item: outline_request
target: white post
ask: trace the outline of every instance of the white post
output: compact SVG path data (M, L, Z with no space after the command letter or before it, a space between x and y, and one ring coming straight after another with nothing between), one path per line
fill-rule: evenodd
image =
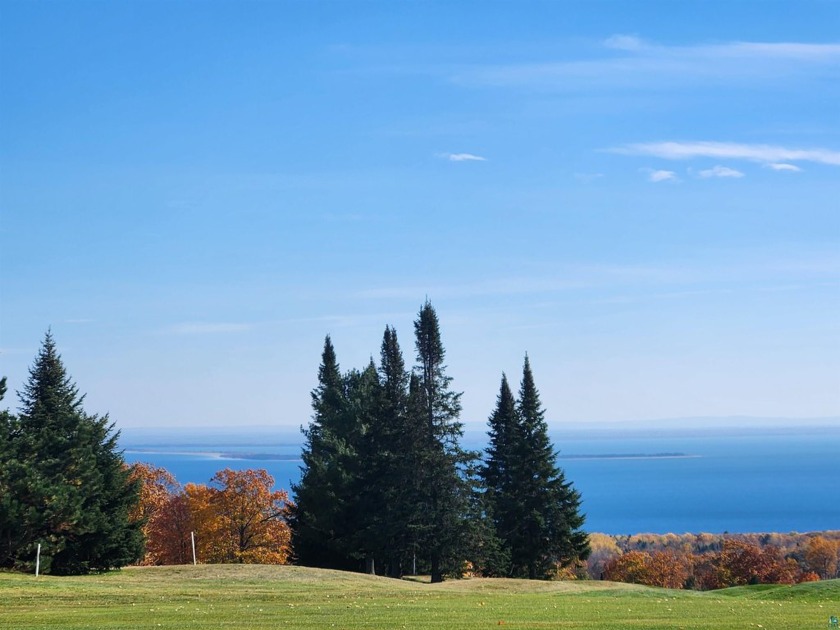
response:
M35 577L39 577L40 565L40 561L41 545L39 542L37 546L36 560Z
M197 564L196 560L195 539L194 532L191 532L192 553L193 557L193 564L195 565Z

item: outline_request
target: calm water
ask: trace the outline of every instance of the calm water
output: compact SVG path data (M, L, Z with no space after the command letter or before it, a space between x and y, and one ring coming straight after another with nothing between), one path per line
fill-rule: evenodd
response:
M685 532L780 532L840 529L840 431L821 431L814 434L658 437L644 434L615 437L593 435L553 436L561 455L558 462L583 497L583 510L587 515L586 530L615 534ZM300 444L273 445L263 439L255 439L253 445L166 446L142 446L123 440L127 462L144 461L168 469L181 483L192 482L207 483L215 472L226 467L235 469L266 468L274 477L278 487L287 489L300 477ZM677 452L689 457L612 458L607 455L652 455ZM482 448L483 443L467 443L470 448ZM264 459L265 454L284 459Z

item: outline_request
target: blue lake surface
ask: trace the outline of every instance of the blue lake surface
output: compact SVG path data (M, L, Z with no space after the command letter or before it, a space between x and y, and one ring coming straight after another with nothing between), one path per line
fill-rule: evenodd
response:
M835 431L789 432L780 434L655 436L650 434L552 436L560 455L558 464L581 493L587 518L585 529L609 534L711 532L800 532L840 529L840 429ZM122 440L127 462L143 461L166 468L181 482L207 483L215 472L224 469L264 468L274 477L278 488L287 489L300 478L300 444L273 443L263 434L249 444L238 441L236 447L223 444L166 446L146 446ZM482 449L485 443L467 439L464 443L469 448ZM679 453L685 457L654 456Z

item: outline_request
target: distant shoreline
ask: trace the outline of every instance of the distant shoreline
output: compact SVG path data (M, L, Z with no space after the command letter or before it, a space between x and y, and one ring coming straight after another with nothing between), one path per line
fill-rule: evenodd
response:
M699 458L703 456L676 452L678 453L628 454L578 454L560 455L557 459L566 460L602 460L606 459L610 460L665 459L678 459Z
M164 450L158 449L128 448L123 451L125 454L136 455L161 455L184 456L193 456L205 459L226 460L248 460L271 461L302 461L299 454L290 455L288 454L264 453L243 453L212 451Z
M157 455L192 456L205 459L226 460L281 461L301 461L300 456L296 454L249 452L203 451L175 450L131 448L124 450L125 454L137 455ZM698 458L702 456L677 452L665 452L663 453L619 453L597 454L577 454L559 455L557 459L564 460L641 460L664 459L679 459Z

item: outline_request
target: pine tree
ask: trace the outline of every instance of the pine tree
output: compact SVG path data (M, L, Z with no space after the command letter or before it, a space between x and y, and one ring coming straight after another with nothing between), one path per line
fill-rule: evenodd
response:
M512 575L534 579L548 576L557 565L567 566L579 559L585 559L589 552L587 535L581 530L585 517L580 513L580 495L566 479L563 471L556 465L556 454L549 439L543 410L528 359L526 354L517 408L519 428L513 432L510 465L513 493L509 498L518 514L518 521L513 526L508 522L500 534L507 543L511 552Z
M415 322L419 406L422 410L422 416L413 419L425 427L425 437L417 446L420 451L418 475L422 496L420 502L426 509L423 522L418 526L424 537L422 547L428 554L432 582L441 582L445 573L458 573L467 551L468 515L471 488L464 474L472 456L460 447L459 440L462 436L462 424L457 420L461 409L460 400L461 394L450 390L452 378L446 375L444 362L445 352L441 340L437 314L427 299Z
M381 508L384 497L384 485L387 480L383 479L386 441L381 419L382 399L382 390L377 369L372 358L363 371L351 370L346 377L349 426L353 428L348 436L350 448L344 464L350 480L345 505L344 522L348 529L348 535L345 542L346 553L364 564L366 573L376 574L376 557L382 557L384 546L382 535Z
M18 393L21 403L20 415L7 438L6 484L14 506L4 501L0 524L13 519L17 528L15 539L6 550L5 565L26 566L32 563L38 542L42 545L42 569L55 574L77 574L119 567L139 560L143 554L142 522L130 521L130 513L138 503L138 485L132 481L117 445L118 434L105 416L90 416L82 408L83 398L67 374L52 337L48 332L22 392Z
M12 492L13 470L16 466L16 461L13 449L14 444L13 439L17 432L17 418L5 409L0 411L0 567L7 568L13 566L21 532L19 513L21 506L17 496ZM0 402L4 398L6 391L6 376L0 379Z
M410 376L406 369L396 332L393 328L386 327L381 348L380 372L382 384L381 430L382 438L379 450L380 467L378 473L383 489L380 513L380 535L385 544L384 554L388 573L391 577L401 577L408 568L416 553L417 527L422 519L417 473L419 466L424 433L422 424L411 420L420 416L412 416L410 402Z
M352 569L357 568L357 560L348 554L347 541L350 534L348 519L352 506L352 486L354 482L350 465L356 457L351 435L353 430L347 392L347 382L341 374L331 339L326 336L318 376L318 385L312 392L313 417L307 429L303 429L306 440L302 453L301 481L292 487L295 497L290 517L294 553L301 564L323 568Z
M502 542L502 546L509 551L509 542L519 522L519 496L516 484L516 455L514 451L521 438L519 417L514 396L510 388L506 375L503 372L495 409L489 419L489 444L486 454L486 460L479 473L484 487L486 508L493 523L496 534ZM496 567L498 571L505 574L510 570L508 557L508 565Z

